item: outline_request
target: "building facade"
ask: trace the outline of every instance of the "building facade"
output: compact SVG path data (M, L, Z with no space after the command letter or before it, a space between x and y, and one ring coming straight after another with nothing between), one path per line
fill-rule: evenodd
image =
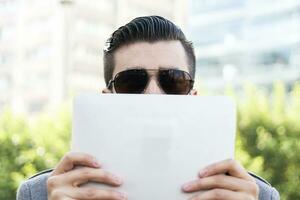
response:
M29 113L35 113L52 110L78 93L87 92L100 92L104 86L102 59L102 49L106 40L115 29L137 16L156 14L166 17L179 23L183 23L186 15L183 8L186 4L184 0L174 0L156 1L148 0L142 1L134 0L44 0L0 0L0 111L7 107L11 108L14 112Z
M193 41L196 52L197 62L196 87L203 87L210 90L221 91L228 83L240 88L246 80L261 85L270 86L274 80L281 80L288 84L300 79L300 0L294 0L221 0L165 0L161 1L145 0L29 0L0 0L0 112L7 106L16 112L27 113L36 113L55 109L63 102L82 92L100 92L104 86L102 59L102 49L106 40L115 29L137 16L150 15L161 15L173 21L183 29L189 39Z
M300 0L289 0L285 1L275 0L225 0L221 1L211 0L190 0L188 23L190 36L194 42L196 48L197 60L197 70L202 84L209 89L223 89L225 85L229 83L237 87L242 86L245 81L249 81L259 85L268 86L277 80L283 81L287 84L291 84L295 81L300 79Z

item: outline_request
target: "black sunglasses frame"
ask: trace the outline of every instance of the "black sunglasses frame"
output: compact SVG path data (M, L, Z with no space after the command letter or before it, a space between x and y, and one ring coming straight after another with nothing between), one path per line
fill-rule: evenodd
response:
M192 89L193 89L194 81L189 73L185 71L177 69L169 68L150 69L149 69L139 68L130 68L123 71L119 72L115 75L113 79L110 80L107 86L108 89L112 89L116 87L114 85L116 77L118 77L120 73L123 73L127 71L135 70L139 70L144 71L146 72L148 77L147 84L146 84L144 89L143 90L140 94L143 94L148 86L148 85L150 81L150 76L152 76L152 74L150 73L156 72L155 74L157 83L161 90L166 94L168 94L163 88L158 78L158 73L161 71L166 71L170 70L179 71L185 74L190 79L185 80L190 82L190 87L187 92L186 94L182 94L180 95L185 95L189 94ZM115 90L117 94L118 93L116 90L115 88Z

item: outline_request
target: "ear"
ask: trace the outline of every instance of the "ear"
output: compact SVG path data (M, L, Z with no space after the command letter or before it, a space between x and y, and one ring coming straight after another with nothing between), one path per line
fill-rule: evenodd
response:
M196 89L192 89L190 92L190 95L197 95L197 90Z
M111 93L113 92L109 89L107 88L103 88L105 89L102 89L102 93L104 94L107 93Z

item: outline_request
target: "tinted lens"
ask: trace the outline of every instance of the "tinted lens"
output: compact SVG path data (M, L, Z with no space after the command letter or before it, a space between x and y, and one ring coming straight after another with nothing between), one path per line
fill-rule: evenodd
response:
M119 93L127 93L138 94L143 92L148 82L148 76L146 70L140 69L131 69L133 70L129 70L123 71L117 74L116 75L114 79L114 87L116 92Z
M175 69L168 69L164 70L160 70L159 73L158 77L159 83L161 87L167 95L168 94L180 94L184 95L189 93L193 86L193 82L191 76L187 72Z

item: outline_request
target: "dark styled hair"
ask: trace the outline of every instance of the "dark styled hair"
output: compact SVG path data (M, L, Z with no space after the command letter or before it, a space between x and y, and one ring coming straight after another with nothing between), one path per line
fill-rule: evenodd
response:
M108 85L109 80L112 78L114 69L114 52L119 48L124 45L126 45L141 41L152 42L160 41L164 41L179 40L183 46L185 50L188 61L189 67L189 72L194 80L195 74L195 55L193 46L191 42L187 40L184 34L179 27L170 21L160 16L145 16L143 17L138 17L134 19L125 25L117 29L106 42L106 45L104 49L104 55L103 59L104 63L104 76L106 85Z

